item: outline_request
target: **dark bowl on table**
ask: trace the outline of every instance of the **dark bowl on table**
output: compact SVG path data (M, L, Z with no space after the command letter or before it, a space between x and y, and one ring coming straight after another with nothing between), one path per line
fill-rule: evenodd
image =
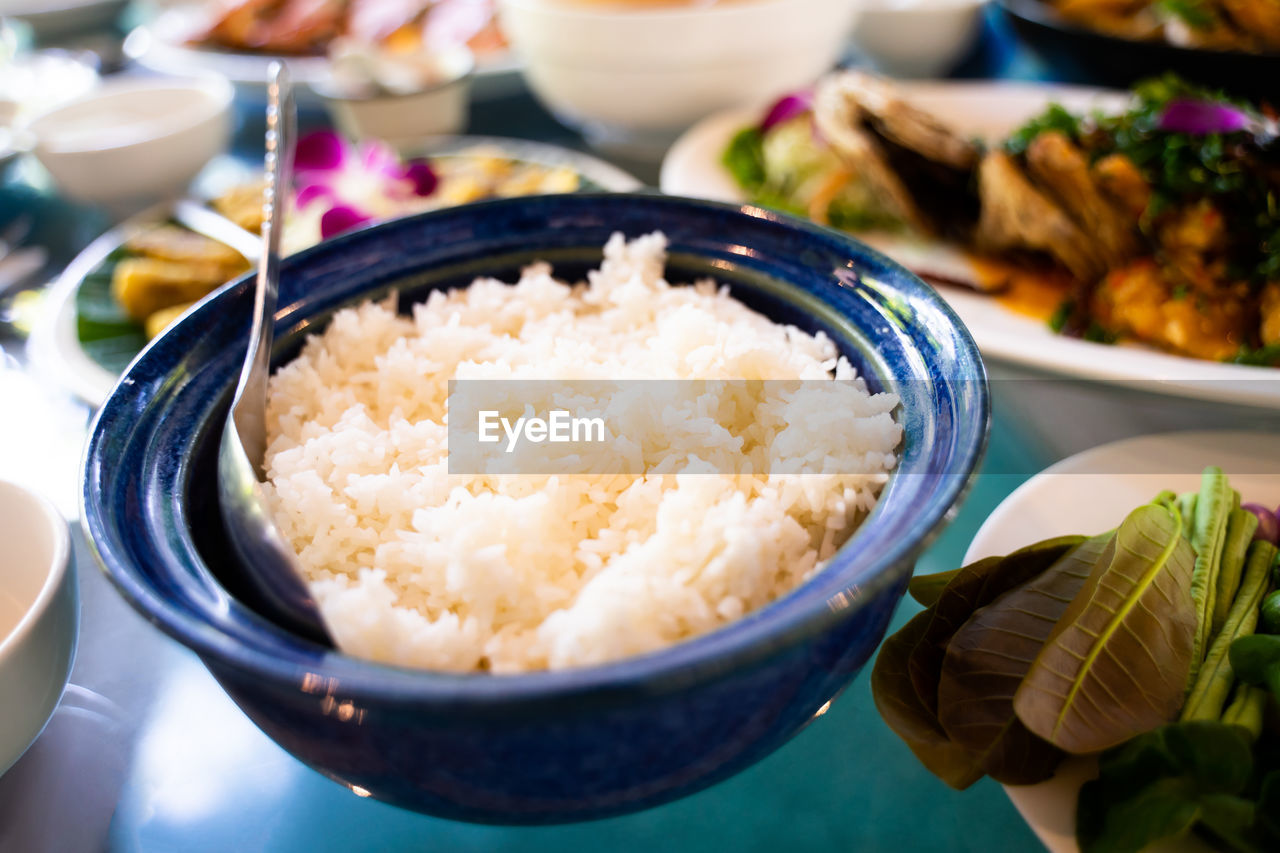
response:
M231 558L216 506L214 453L248 331L253 283L242 279L209 298L139 356L98 414L86 453L82 518L106 573L131 604L161 629L196 652L234 701L273 739L305 763L363 795L435 815L480 822L547 823L600 817L642 809L691 793L740 771L789 740L853 678L881 640L918 553L933 539L964 492L984 448L988 417L986 376L973 340L938 294L906 270L841 234L764 211L653 195L563 195L504 200L415 216L351 233L286 259L283 263L276 362L284 361L339 308L398 289L402 310L433 289L465 286L480 273L512 280L535 258L551 261L559 275L573 277L596 265L611 231L634 236L661 228L669 238L668 278L679 283L713 274L744 302L781 321L828 333L875 387L891 387L903 397L901 460L870 517L823 571L791 594L723 629L661 651L602 666L509 676L414 671L355 659L295 637L259 616Z
M1082 24L1069 21L1043 0L998 0L999 5L1021 39L1041 55L1055 72L1079 81L1120 88L1128 88L1138 81L1172 71L1190 81L1221 89L1237 96L1275 101L1280 95L1280 54L1184 47L1159 40L1134 40L1090 29Z

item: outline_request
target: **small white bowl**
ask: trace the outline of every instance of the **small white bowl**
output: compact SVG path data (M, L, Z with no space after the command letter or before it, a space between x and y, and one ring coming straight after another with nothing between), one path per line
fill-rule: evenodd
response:
M176 79L138 77L107 81L90 94L36 116L27 127L35 137L35 156L52 175L61 193L76 200L118 208L141 207L167 197L179 196L206 163L226 148L230 138L233 87L221 78Z
M572 0L499 0L502 27L523 66L534 93L561 121L582 131L593 144L643 155L659 153L685 128L714 111L741 104L761 102L777 94L807 86L838 61L859 8L859 0L762 0L658 8L577 3Z
M79 601L67 523L51 503L11 483L0 481L0 540L6 543L0 562L0 683L3 687L0 715L0 775L9 769L40 734L59 702L71 669L78 631Z
M978 32L984 0L867 0L853 30L853 41L860 52L872 61L878 71L891 76L910 78L936 77L952 69L971 46Z
M385 92L369 95L347 95L333 82L312 85L322 95L335 123L343 134L355 140L379 140L401 151L417 148L428 137L459 134L467 124L469 96L475 64L470 51L456 48L441 58L440 64L444 77L440 82L419 90L401 93Z

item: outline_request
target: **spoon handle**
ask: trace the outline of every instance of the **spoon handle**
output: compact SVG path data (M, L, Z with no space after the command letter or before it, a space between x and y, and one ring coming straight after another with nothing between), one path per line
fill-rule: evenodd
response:
M273 327L278 297L281 234L288 203L288 184L292 171L296 130L296 109L287 67L281 62L273 62L268 89L264 198L261 255L257 271L253 325L250 337L251 354L244 364L233 414L238 433L257 476L261 479L265 450L265 403L273 336Z

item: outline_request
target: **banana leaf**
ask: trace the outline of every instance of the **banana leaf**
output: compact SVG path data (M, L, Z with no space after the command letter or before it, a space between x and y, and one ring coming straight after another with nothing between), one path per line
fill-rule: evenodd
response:
M910 681L906 663L911 651L922 638L930 620L930 613L924 610L883 643L872 672L871 681L874 701L881 716L894 732L900 736L923 765L953 788L964 789L982 777L983 773L970 752L950 742L934 715L920 700Z
M947 585L933 607L928 611L931 615L927 628L908 659L908 672L919 697L931 714L938 714L937 687L947 645L951 638L976 610L988 604L1009 590L1019 586L1040 574L1071 549L1085 540L1083 536L1067 536L1043 541L1013 552L1007 556L986 558L963 567Z
M1114 534L1108 533L1092 538L1072 549L1041 574L974 613L948 643L938 689L939 722L951 741L975 753L986 773L1003 784L1033 784L1050 777L1063 756L1062 751L1030 732L1015 715L1012 698L1060 617L1078 593Z
M1196 641L1197 606L1189 591L1197 556L1182 534L1181 516L1165 507L1147 504L1133 511L1120 526L1083 587L1064 613L1014 696L1016 714L1031 731L1071 754L1088 754L1107 749L1174 719L1183 701Z

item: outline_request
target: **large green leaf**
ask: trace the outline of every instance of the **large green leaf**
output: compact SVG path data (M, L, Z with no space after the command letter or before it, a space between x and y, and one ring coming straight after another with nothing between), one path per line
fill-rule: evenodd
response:
M1143 505L1127 517L1041 650L1014 698L1016 714L1031 731L1068 752L1083 755L1107 749L1175 718L1184 697L1197 633L1197 609L1189 591L1196 555L1183 535L1179 514L1159 505Z
M907 663L911 651L921 639L929 623L930 613L926 611L918 614L883 644L872 671L871 684L876 707L889 727L904 740L921 763L950 786L959 789L966 788L984 775L971 754L950 742L934 715L921 701L909 678Z
M1050 777L1063 756L1061 751L1025 728L1014 712L1013 696L1064 611L1078 593L1114 534L1108 533L1085 541L1065 554L1041 574L975 612L948 643L938 689L938 720L951 741L976 753L984 770L998 781L1008 784L1032 784Z
M975 611L993 601L1001 595L1037 576L1072 548L1084 541L1083 536L1068 536L1043 541L1023 548L1002 557L990 557L965 566L951 579L930 610L930 623L908 659L908 670L918 695L931 714L937 715L937 687L947 646L953 636Z

